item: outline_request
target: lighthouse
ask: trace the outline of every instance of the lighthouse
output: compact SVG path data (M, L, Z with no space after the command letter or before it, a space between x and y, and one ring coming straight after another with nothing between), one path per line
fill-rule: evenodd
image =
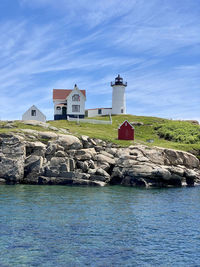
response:
M124 82L122 76L121 78L119 74L115 79L115 81L110 83L113 90L112 93L112 114L126 114L126 107L125 90L126 85L127 87L127 82Z

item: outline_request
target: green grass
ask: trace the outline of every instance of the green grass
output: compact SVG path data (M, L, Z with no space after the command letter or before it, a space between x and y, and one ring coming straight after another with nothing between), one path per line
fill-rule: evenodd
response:
M84 123L79 124L79 126L76 122L60 121L51 121L50 124L56 127L61 128L69 129L70 132L78 136L82 135L86 135L92 138L97 138L118 144L122 146L128 146L134 143L139 143L144 144L150 146L157 146L161 147L177 149L187 151L200 150L200 137L193 142L189 142L188 140L191 140L194 135L200 131L200 126L192 125L191 123L187 122L174 121L155 117L138 116L128 115L119 115L115 116L112 116L113 124L111 125L99 125ZM130 122L141 122L145 125L139 126L135 126L135 141L122 141L117 139L118 133L118 127L124 120L128 120ZM161 132L169 131L170 126L171 136L173 133L173 138L169 141L164 133L162 136ZM108 117L97 117L92 119L108 120ZM188 138L183 139L179 139L179 137L184 130L184 136ZM152 139L155 141L151 144L147 142L148 139Z
M65 120L49 121L49 124L58 128L63 128L69 130L73 134L77 136L86 135L92 138L96 138L100 139L117 144L121 146L128 146L132 144L142 144L150 146L155 146L175 149L192 152L197 155L200 155L200 126L191 124L191 123L183 121L175 121L154 117L141 116L125 115L118 115L116 116L112 116L113 124L109 125L82 123L78 124L75 122L69 122ZM135 126L135 141L123 141L117 139L118 135L118 127L124 120L128 120L130 122L141 122L144 124L141 126ZM26 125L19 121L14 121L15 128L9 129L1 128L1 125L5 124L5 122L0 122L0 133L2 132L19 131L19 129L30 129L40 131L48 131L50 130L39 126ZM109 116L105 117L97 117L92 119L105 120L109 120ZM147 140L152 139L155 141L152 143L148 143Z

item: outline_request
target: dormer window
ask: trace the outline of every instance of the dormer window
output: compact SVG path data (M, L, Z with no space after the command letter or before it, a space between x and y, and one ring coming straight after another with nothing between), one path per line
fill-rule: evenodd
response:
M80 101L80 97L79 94L74 94L72 97L72 101Z

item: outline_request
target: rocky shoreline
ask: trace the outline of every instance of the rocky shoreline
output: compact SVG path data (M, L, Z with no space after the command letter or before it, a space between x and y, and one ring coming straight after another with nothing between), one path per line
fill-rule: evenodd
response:
M51 185L81 185L96 186L115 185L151 187L192 186L196 185L200 183L200 164L198 159L190 153L174 150L155 147L151 148L141 145L134 145L127 148L122 148L98 139L92 139L86 136L79 138L69 134L60 134L53 132L40 132L33 130L24 130L23 132L17 133L10 132L0 134L0 184L28 184Z

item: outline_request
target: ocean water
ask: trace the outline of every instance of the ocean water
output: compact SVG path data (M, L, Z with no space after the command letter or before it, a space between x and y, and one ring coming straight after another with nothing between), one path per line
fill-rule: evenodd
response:
M200 187L188 188L153 189L147 190L116 186L104 187L76 187L54 186L41 186L19 185L11 186L1 185L0 190L0 266L86 266L200 266Z

